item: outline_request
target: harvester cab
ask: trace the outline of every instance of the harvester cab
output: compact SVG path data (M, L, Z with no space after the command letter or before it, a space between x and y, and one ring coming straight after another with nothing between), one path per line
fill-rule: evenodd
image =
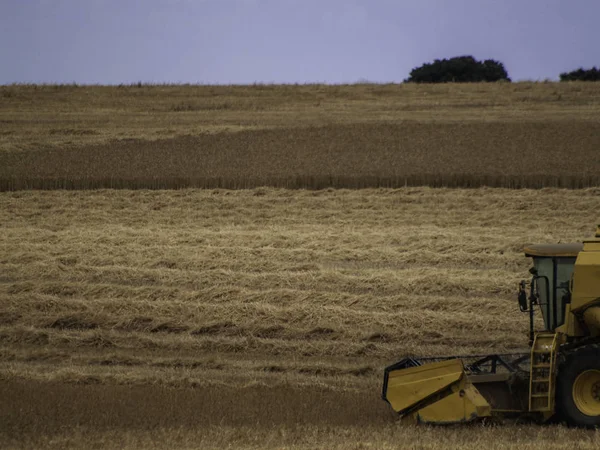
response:
M518 301L521 311L529 313L530 319L529 346L533 344L535 335L534 326L534 315L535 307L539 306L543 319L545 331L552 332L565 323L565 307L570 304L572 276L577 256L583 248L583 244L543 244L529 246L524 249L525 255L533 258L534 265L529 271L532 276L531 281L521 281L519 285Z
M532 245L525 248L525 255L532 258L531 280L519 283L518 304L520 310L529 314L529 351L519 353L425 358L409 357L385 368L382 396L400 416L403 420L420 423L448 423L465 422L492 416L528 416L541 422L555 417L575 426L600 426L600 225L594 238L577 244L554 244ZM541 320L534 319L538 309L541 313ZM535 325L543 323L540 330Z

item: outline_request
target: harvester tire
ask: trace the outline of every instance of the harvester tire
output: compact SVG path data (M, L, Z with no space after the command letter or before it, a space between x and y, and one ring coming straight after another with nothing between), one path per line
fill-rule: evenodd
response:
M585 427L600 427L600 345L594 344L581 347L566 354L558 372L556 388L556 411L560 419L572 426Z

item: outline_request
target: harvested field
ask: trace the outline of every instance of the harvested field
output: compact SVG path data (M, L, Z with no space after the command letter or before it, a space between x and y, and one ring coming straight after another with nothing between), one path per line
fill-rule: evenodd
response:
M92 445L130 448L189 447L346 448L407 446L414 448L463 447L596 448L600 438L598 432L522 425L421 429L400 426L379 397L382 367L408 354L425 355L513 352L527 348L527 317L518 312L515 296L516 282L526 276L530 262L519 252L528 243L578 240L593 234L600 209L600 191L596 188L576 190L437 189L423 188L306 191L262 188L253 190L99 191L24 191L0 193L0 399L0 447L85 447Z
M307 189L424 186L459 187L555 187L578 188L600 185L600 88L593 83L499 83L495 84L451 85L255 86L0 86L0 190L101 188L164 189L194 187L209 188L250 188L265 186Z
M207 400L204 390L168 390L153 386L128 388L102 385L74 385L29 382L0 384L0 393L10 401L0 404L0 419L9 427L16 423L21 431L26 423L30 432L0 433L1 448L99 448L152 449L169 448L326 449L402 448L419 449L463 448L478 450L482 448L499 449L558 449L562 448L595 449L600 445L600 431L568 429L561 426L533 426L526 424L482 424L450 427L400 426L387 415L374 411L375 403L350 401L347 394L332 392L325 396L313 389L271 393L269 388L243 398L243 408L238 407L237 396L223 398L215 389L210 398L218 401L213 405L225 407L232 411L229 420L222 420L222 414L210 416L206 410L221 412L202 402ZM261 419L255 421L251 413L256 413ZM279 403L265 403L279 399Z

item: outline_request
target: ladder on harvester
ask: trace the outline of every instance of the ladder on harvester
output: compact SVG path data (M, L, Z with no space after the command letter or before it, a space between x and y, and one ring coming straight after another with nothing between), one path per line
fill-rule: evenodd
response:
M543 332L536 333L531 352L530 380L529 397L529 411L534 412L534 411L541 412L551 415L554 411L555 380L556 378L556 360L558 341L558 333L550 333Z

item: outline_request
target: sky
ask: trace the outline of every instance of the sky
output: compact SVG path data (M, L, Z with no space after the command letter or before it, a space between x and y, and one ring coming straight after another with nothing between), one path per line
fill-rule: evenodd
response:
M411 69L437 58L472 55L478 59L493 59L503 62L513 80L557 79L561 72L600 65L600 0L191 0L0 0L0 83L50 83L113 84L139 82L221 84L399 82L408 77Z

